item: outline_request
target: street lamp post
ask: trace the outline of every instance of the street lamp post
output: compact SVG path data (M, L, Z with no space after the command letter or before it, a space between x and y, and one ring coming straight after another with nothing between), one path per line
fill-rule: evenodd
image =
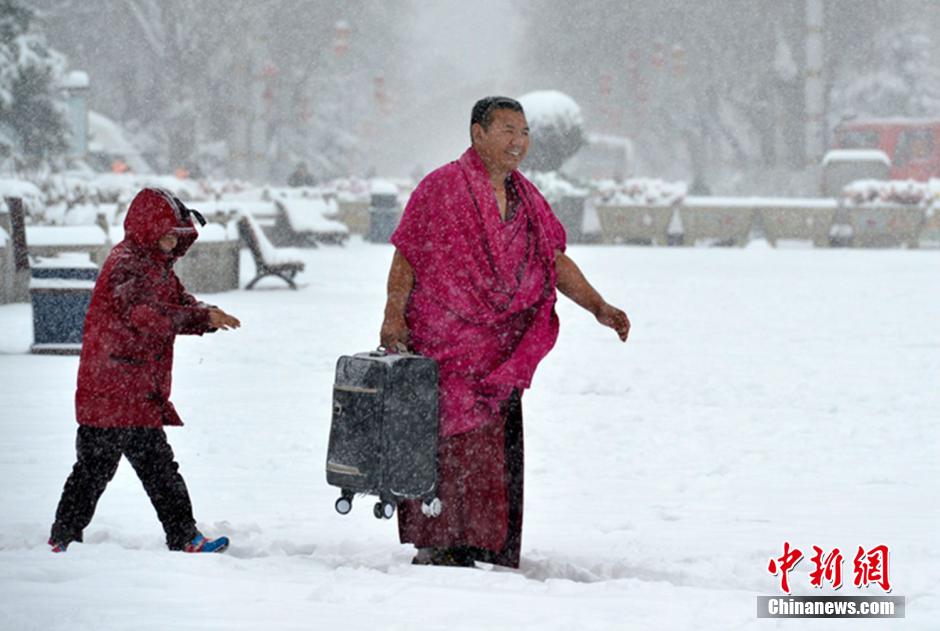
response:
M70 71L60 84L66 95L68 117L71 133L71 157L82 158L86 156L88 147L88 109L87 102L90 83L88 74L82 71Z

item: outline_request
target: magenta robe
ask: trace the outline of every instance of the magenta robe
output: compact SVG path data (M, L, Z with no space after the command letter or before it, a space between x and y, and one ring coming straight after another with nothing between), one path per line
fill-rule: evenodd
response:
M517 170L510 177L520 199L516 214L506 222L501 218L486 169L476 151L470 147L461 158L430 173L415 189L391 240L414 269L415 283L406 312L413 349L438 361L440 373L440 434L446 437L479 428L499 416L499 407L515 389L528 388L539 361L549 352L557 338L555 252L565 250L565 231L540 192Z
M508 415L506 404L513 392L528 388L539 361L549 352L557 338L555 252L565 250L565 231L541 193L517 170L510 175L517 202L513 216L502 220L485 166L476 151L470 147L460 159L430 173L415 189L391 241L414 268L415 282L406 312L413 349L438 361L440 376L439 388L440 430L438 494L444 505L444 513L439 519L423 517L416 503L404 503L399 513L400 540L424 547L470 546L497 553L486 559L517 567L521 532L522 468L521 411ZM518 428L505 426L507 419L518 417ZM507 454L518 454L510 464Z

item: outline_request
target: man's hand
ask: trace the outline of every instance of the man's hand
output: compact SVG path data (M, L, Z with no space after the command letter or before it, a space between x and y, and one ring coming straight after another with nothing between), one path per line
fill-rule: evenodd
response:
M241 324L239 320L216 307L209 308L209 323L212 328L223 330L227 330L239 328Z
M605 302L601 306L595 313L596 319L602 324L615 330L622 341L626 341L628 336L631 324L625 312Z
M381 345L388 350L400 352L408 349L409 332L404 316L386 316L381 328L380 339Z

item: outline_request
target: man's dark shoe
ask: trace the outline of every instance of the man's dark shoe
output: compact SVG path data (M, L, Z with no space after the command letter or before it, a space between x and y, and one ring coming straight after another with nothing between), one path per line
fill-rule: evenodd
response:
M418 548L416 554L411 563L414 565L432 565L432 557L434 549L432 548Z
M417 553L412 561L412 565L429 565L451 567L475 567L474 559L471 552L467 547L461 546L456 547L438 548L418 548Z
M470 553L465 547L453 547L436 549L432 557L432 565L455 567L475 567L474 561Z

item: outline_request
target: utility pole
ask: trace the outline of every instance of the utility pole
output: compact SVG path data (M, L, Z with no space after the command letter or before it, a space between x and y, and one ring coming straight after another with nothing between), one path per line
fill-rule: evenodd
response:
M823 29L824 25L824 0L806 0L806 64L805 87L805 113L806 117L805 138L805 156L809 165L819 165L825 150L825 85L823 73L824 59Z

